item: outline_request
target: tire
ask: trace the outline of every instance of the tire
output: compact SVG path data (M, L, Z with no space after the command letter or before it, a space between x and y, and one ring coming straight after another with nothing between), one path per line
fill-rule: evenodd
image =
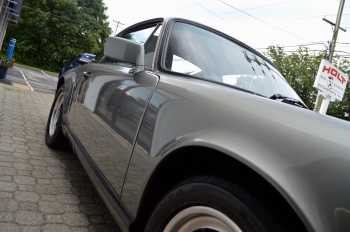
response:
M46 128L45 141L47 145L53 148L56 148L65 149L69 147L68 141L67 140L63 133L61 124L62 122L63 108L64 94L63 96L64 85L62 85L57 92L51 108Z
M255 185L260 183L254 183L253 188L245 187L246 183L229 179L221 178L214 176L207 175L205 176L195 176L184 181L171 190L158 204L148 220L145 230L147 232L190 232L210 232L217 231L254 232L252 231L267 232L306 231L299 219L295 215L281 198L267 189L260 189L259 195L255 195L256 192Z

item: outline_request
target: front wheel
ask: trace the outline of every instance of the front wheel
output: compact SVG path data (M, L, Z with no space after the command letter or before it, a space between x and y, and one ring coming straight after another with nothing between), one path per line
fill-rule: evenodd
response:
M250 183L238 182L214 176L207 175L192 177L181 183L168 193L158 204L149 219L146 226L145 231L150 232L256 232L264 232L301 231L305 231L305 229L298 219L291 213L289 208L287 207L267 189L261 189L257 193L254 189L246 186L251 185L259 185L259 183Z
M62 121L63 110L64 94L63 95L64 86L61 86L57 92L50 111L49 117L47 123L45 138L45 141L48 146L55 148L66 148L67 146L67 141L63 133L61 125Z

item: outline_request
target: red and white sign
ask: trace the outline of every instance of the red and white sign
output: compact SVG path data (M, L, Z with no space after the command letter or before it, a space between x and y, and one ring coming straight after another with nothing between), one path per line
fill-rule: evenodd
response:
M328 61L324 59L321 62L315 81L313 87L314 87L320 90L321 94L327 99L331 101L337 100L342 101L343 96L347 85L348 80L348 76L346 75Z

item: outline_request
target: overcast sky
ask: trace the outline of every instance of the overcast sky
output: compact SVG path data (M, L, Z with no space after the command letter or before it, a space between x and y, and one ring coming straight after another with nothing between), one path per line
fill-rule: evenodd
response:
M130 0L126 1L116 0L103 0L108 9L107 13L109 17L111 27L114 33L117 24L113 20L123 23L122 27L124 28L140 21L160 17L180 17L190 19L207 25L226 33L260 51L264 52L266 47L270 45L284 45L286 51L292 51L296 47L286 47L295 45L315 43L323 43L327 45L327 41L331 41L333 33L331 25L321 20L325 16L329 20L335 23L340 1L338 0L237 0L145 0ZM342 28L348 28L347 32L339 31L336 50L345 52L337 52L337 54L350 55L350 1L346 0L341 21ZM325 49L324 45L320 44L318 45L309 45L310 49ZM118 32L123 28L118 27Z

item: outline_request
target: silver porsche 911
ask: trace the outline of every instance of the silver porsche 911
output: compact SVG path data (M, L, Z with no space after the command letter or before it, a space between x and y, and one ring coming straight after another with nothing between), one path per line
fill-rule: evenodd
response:
M47 124L46 144L59 149L69 141L91 179L122 231L176 232L253 231L318 231L350 231L350 123L309 110L271 62L258 52L241 42L219 31L198 23L178 18L158 18L136 24L107 39L104 49L91 61L83 58L79 60L80 66L63 74L59 80L55 97Z

